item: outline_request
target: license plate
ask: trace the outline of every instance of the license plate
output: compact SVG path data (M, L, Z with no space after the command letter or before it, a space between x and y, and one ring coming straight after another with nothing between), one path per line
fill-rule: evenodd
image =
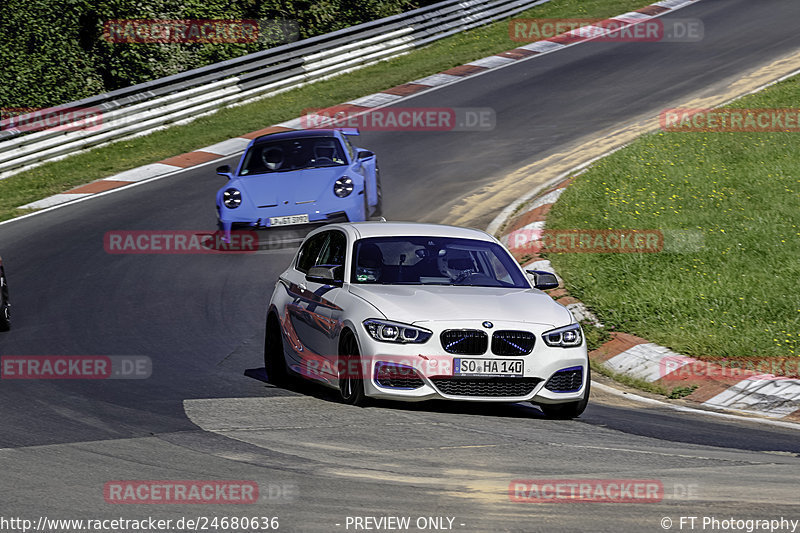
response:
M270 227L279 226L309 223L309 214L302 214L300 215L295 215L276 217L270 217Z
M520 360L492 359L472 359L456 358L454 361L454 375L489 376L523 376L523 366L524 362Z

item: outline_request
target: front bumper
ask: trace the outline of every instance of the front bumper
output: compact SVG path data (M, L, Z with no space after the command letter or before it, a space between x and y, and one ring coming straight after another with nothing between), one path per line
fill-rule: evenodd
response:
M224 228L235 226L248 226L255 229L270 228L270 218L298 215L308 215L309 224L314 223L326 223L356 221L363 221L363 194L352 194L351 196L332 203L326 202L324 206L316 202L304 204L269 207L254 207L250 205L242 205L234 209L227 208L223 205L217 205L218 218Z
M495 323L495 331L506 330L530 331L536 335L536 342L530 355L502 356L493 354L490 348L482 355L459 355L446 352L440 341L440 332L446 329L482 329L481 324L437 323L436 328L424 325L435 332L425 344L395 344L376 341L364 331L360 331L361 357L360 365L366 396L407 401L421 401L435 399L488 402L512 402L527 401L550 404L578 401L583 398L588 374L588 360L585 342L579 347L570 348L548 347L541 338L541 333L554 328L549 325L522 323ZM499 361L522 360L522 373L513 377L461 376L454 374L454 361L458 358L466 358ZM397 375L397 380L385 378Z

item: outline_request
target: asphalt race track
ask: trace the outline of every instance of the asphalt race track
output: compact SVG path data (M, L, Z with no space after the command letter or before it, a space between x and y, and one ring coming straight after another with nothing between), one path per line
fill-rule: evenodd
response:
M261 237L279 245L255 255L109 255L102 244L108 230L214 230L214 192L224 180L212 172L217 163L0 226L0 241L13 301L13 329L0 335L1 355L145 355L154 362L149 380L3 380L0 384L0 513L3 517L104 518L279 516L281 531L355 531L346 517L376 516L451 517L423 530L489 531L679 531L680 516L753 519L800 519L800 437L795 429L675 412L596 391L586 413L575 421L547 421L531 405L381 404L363 409L345 406L315 386L279 390L261 380L265 311L277 274L285 268L300 235L289 230ZM586 140L609 126L672 107L703 91L722 90L742 74L800 49L800 4L794 0L704 0L670 16L703 19L706 39L696 43L587 43L507 67L403 102L402 106L490 107L496 111L497 128L490 132L365 132L357 144L378 153L382 172L385 216L394 220L442 221L457 201L515 169ZM262 499L256 505L113 505L105 502L102 489L109 480L252 480L259 484ZM577 477L659 480L664 494L656 503L515 503L507 492L513 479L573 479ZM497 211L475 211L471 224L484 228Z

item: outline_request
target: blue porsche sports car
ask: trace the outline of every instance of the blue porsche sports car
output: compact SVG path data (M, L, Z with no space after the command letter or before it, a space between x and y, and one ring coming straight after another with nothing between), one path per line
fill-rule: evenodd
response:
M216 203L220 229L228 235L233 228L265 228L299 224L347 221L362 221L381 214L382 198L377 158L373 152L353 146L348 137L359 133L354 129L314 129L273 133L259 137L250 142L234 172L226 165L217 168L217 173L228 178L228 183L217 192Z

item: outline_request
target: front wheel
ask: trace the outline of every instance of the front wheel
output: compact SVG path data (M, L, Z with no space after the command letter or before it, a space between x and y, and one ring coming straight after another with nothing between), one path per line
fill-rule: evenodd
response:
M363 209L362 213L361 220L366 221L370 220L370 208L368 200L368 195L365 189L363 196Z
M273 384L280 387L286 385L289 380L283 349L282 335L278 318L271 314L267 320L264 353L264 360L268 381Z
M357 341L354 335L348 331L344 333L340 344L339 357L340 366L339 381L339 387L341 399L343 403L351 405L364 405L366 400L364 392L360 355Z
M372 214L373 217L381 217L383 213L382 204L382 190L380 176L380 172L376 164L376 187L377 197L376 204L374 210Z
M8 296L8 287L4 272L0 266L0 331L8 331L10 328L10 306Z
M591 376L591 369L587 366L586 386L584 394L582 399L578 401L558 404L542 404L539 406L544 414L549 418L558 419L570 419L579 417L587 407L590 394Z

